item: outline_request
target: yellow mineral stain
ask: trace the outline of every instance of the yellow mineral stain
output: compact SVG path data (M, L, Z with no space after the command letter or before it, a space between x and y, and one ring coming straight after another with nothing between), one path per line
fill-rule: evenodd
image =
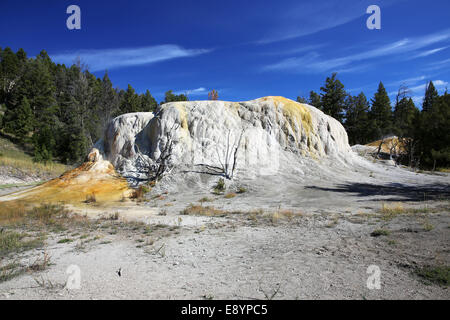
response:
M392 152L396 154L402 154L406 153L406 149L405 144L404 142L398 139L398 137L394 136L384 139L381 148L381 152L388 153ZM381 140L377 140L366 145L373 147L378 148L381 142Z
M96 202L103 202L118 201L133 196L133 191L128 185L127 181L118 174L110 162L96 158L90 154L87 159L96 161L87 161L80 166L63 174L59 177L34 188L0 197L0 203L15 201L38 204L41 203L63 203L78 204L94 198Z

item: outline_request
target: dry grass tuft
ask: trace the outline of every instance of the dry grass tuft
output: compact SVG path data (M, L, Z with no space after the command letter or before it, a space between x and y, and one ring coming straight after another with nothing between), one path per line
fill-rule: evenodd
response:
M227 193L224 197L224 198L229 199L236 197L237 194L235 193Z
M401 214L405 214L405 209L403 205L401 203L397 203L392 205L389 205L383 202L380 212L382 215L382 219L385 220L390 220Z
M214 199L206 197L204 197L200 199L199 202L202 203L206 202L210 202L214 201Z
M97 202L96 198L95 193L93 193L89 195L86 195L86 199L85 203L95 203Z
M181 213L183 215L191 215L212 216L217 216L226 214L226 212L222 210L218 209L213 208L215 207L208 206L194 205L190 205L190 206L184 209Z

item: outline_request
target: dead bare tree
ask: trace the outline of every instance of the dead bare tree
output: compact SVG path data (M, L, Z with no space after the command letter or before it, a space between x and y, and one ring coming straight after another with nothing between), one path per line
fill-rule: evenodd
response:
M156 181L160 180L165 173L170 172L170 161L173 154L174 142L174 135L180 126L179 124L175 122L169 131L166 132L166 140L164 148L161 152L159 157L154 164L149 167L149 175L151 181ZM160 121L160 119L157 120Z
M231 130L228 130L226 146L225 150L225 154L221 156L217 147L216 146L216 151L220 165L224 175L228 179L233 179L235 169L236 169L238 153L240 148L241 141L245 131L243 128L237 140L235 138L231 146L230 141Z
M399 139L392 138L390 142L389 150L389 154L390 160L394 160L396 165L397 165L397 161L399 149L400 148L399 141L400 143Z
M381 140L379 145L378 148L376 156L377 159L379 159L379 156L381 152L383 143L384 143L384 136Z
M217 91L213 89L212 91L208 93L208 99L211 100L218 100L218 93Z

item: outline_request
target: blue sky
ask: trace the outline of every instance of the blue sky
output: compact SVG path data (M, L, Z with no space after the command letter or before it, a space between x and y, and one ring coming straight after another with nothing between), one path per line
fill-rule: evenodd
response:
M130 83L139 93L148 89L159 100L163 99L164 92L171 89L177 92L187 92L191 100L207 99L207 91L214 88L219 91L220 99L236 101L247 100L269 95L280 95L294 99L299 95L307 96L310 90L318 91L326 78L335 70L349 92L356 95L362 90L370 99L381 80L393 97L401 83L408 85L416 102L421 102L426 81L433 80L440 93L444 92L450 81L450 1L389 0L291 1L190 1L98 0L94 1L58 0L34 1L2 0L0 4L0 47L23 48L32 57L44 48L55 61L69 64L79 55L94 74L101 77L106 69L114 84L123 89ZM66 25L66 8L73 3L81 8L81 30L67 30ZM381 30L368 30L366 8L373 4L381 6Z

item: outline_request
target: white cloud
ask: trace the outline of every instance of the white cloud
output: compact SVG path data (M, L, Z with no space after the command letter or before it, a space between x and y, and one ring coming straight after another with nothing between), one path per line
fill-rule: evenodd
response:
M359 53L330 59L323 58L316 52L310 52L303 56L285 59L279 62L263 67L263 71L278 70L287 70L291 72L304 73L311 73L331 71L335 71L341 69L358 70L358 66L355 63L383 57L396 56L401 56L440 42L445 42L450 40L450 29L445 31L420 37L403 39L371 50L363 51Z
M208 91L203 87L198 87L200 88L185 90L183 90L175 92L175 94L185 94L194 96L199 95L205 94Z
M177 45L169 44L167 45L161 45L145 47L108 49L90 50L82 50L66 53L51 55L52 59L58 63L69 65L73 64L77 57L81 58L82 62L88 65L90 70L94 72L96 71L109 70L122 67L144 65L150 64L172 59L186 57L190 57L206 53L210 51L206 49L186 49Z

